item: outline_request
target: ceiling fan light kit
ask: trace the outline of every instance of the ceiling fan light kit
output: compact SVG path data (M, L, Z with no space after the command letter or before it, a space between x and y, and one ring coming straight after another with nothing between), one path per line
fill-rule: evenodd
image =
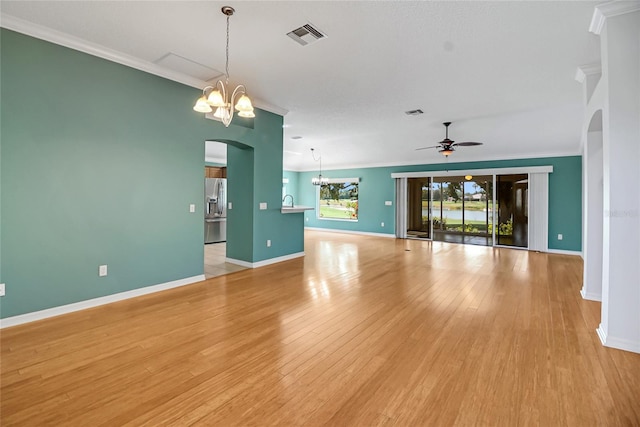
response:
M434 146L419 148L415 150L420 150L433 148L437 148L439 153L447 157L455 151L454 147L463 146L474 146L483 145L483 143L477 142L464 142L456 143L455 141L448 138L448 129L452 122L444 122L443 124L446 130L445 139Z
M241 84L236 87L230 94L229 92L229 18L236 12L231 6L225 6L220 9L226 17L226 55L225 82L218 80L214 86L206 86L203 90L203 95L197 100L193 109L198 112L205 113L211 113L215 107L214 117L222 121L225 127L228 127L232 120L234 115L234 111L238 111L238 116L247 118L251 118L255 117L254 110L251 100L247 95L245 86Z

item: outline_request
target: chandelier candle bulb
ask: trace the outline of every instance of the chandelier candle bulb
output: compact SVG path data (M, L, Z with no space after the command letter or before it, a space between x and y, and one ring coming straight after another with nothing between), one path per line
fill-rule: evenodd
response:
M203 96L198 99L194 108L195 111L203 113L209 113L213 111L211 107L208 103L206 98Z
M217 90L212 90L207 99L207 103L214 107L226 107L226 104L219 90L215 89Z
M241 112L244 112L253 111L253 107L251 101L248 96L247 97L246 94L241 96L235 106L235 109Z

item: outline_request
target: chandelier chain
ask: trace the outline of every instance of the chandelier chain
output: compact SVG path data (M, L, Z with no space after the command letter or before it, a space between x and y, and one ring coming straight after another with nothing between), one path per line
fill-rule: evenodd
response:
M225 70L226 80L228 84L229 78L229 23L230 15L227 15L226 20L227 27L226 32L226 66Z
M313 148L311 148L312 157L314 161L319 162L320 170L320 174L322 170L322 157L320 154L318 159L316 159L315 153L315 149Z

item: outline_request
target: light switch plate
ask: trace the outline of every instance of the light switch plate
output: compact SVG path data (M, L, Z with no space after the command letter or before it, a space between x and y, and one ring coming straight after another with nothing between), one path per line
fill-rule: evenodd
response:
M259 206L260 210L266 210L267 208L267 203L265 202L260 202Z
M229 202L228 205L228 209L231 210L232 208L232 202Z
M385 205L388 206L392 206L392 201L385 201Z
M189 211L190 213L194 213L195 211L195 204L190 204L189 207Z
M3 283L1 284L0 285L0 297L5 296L5 284Z
M100 277L107 276L107 265L100 265L99 268L99 275Z

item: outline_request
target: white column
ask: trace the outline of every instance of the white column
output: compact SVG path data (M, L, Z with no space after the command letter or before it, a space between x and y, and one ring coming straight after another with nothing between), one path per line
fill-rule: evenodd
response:
M582 164L583 184L583 239L582 250L584 263L583 276L583 285L580 293L584 299L601 301L602 297L603 231L603 171L602 110L604 106L603 91L604 82L601 84L602 69L600 62L581 66L577 69L575 79L583 84L583 100L585 107L585 122L583 126L582 136L583 160Z
M603 198L604 202L603 237L602 317L598 333L604 345L640 353L640 193L638 189L640 182L640 14L639 8L623 14L608 14L604 4L606 20L601 28L602 78L605 85L606 99L603 114L603 139L604 179ZM639 4L630 2L613 2L614 7L630 5L634 7Z

